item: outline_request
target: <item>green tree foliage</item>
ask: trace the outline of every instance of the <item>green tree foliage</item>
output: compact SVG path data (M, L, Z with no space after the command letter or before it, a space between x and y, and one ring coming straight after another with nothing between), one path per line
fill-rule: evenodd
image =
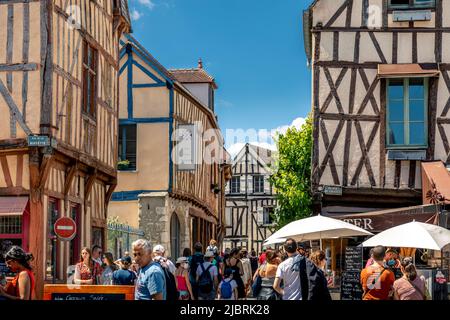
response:
M276 139L278 154L275 171L271 178L271 182L277 194L278 206L275 216L278 229L291 222L311 215L312 211L311 178L311 169L312 147L312 120L310 115L300 130L295 128L289 128L285 134L279 134Z

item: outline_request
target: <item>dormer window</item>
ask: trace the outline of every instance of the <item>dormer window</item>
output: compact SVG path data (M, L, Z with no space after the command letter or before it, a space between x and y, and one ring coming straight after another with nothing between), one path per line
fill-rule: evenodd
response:
M398 10L405 9L427 9L434 8L435 6L435 0L390 0L389 3L389 8L392 9Z

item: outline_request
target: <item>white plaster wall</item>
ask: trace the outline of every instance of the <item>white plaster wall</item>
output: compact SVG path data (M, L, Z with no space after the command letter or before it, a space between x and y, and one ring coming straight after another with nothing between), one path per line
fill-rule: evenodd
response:
M320 60L323 61L329 61L333 60L333 32L322 32L321 34L320 47Z
M341 84L337 90L339 98L341 99L342 107L343 108L345 113L349 113L350 92L350 88L352 75L352 71L349 69L345 75L344 79L342 80ZM336 69L336 73L340 73L341 69ZM336 108L336 113L337 111L337 106ZM338 77L337 75L336 78Z
M351 26L357 28L362 26L362 1L353 1L352 15Z
M381 61L376 50L374 44L373 46L372 40L367 32L363 32L361 33L360 46L360 61L361 63L366 62L368 61L373 62Z
M198 84L192 83L194 84L188 83L184 83L183 85L196 97L205 105L203 106L209 107L209 84L205 83Z
M412 61L412 34L410 33L399 33L398 36L398 63L411 63Z
M442 38L442 44L443 48L442 49L442 53L443 61L445 62L449 62L450 60L450 34L448 33L443 33Z
M443 2L442 0L443 8L443 27L450 27L450 1L444 0Z
M375 33L375 37L377 40L386 59L388 63L392 63L392 47L393 37L392 33Z
M418 62L421 63L434 62L435 60L435 54L434 50L435 48L435 36L434 34L426 33L418 33L417 37L417 41L418 47L417 45L418 53Z
M339 8L346 0L322 0L317 3L314 9L313 16L313 26L320 22L325 25ZM339 18L333 26L345 26L345 20L343 25ZM342 14L345 18L346 12L345 14L345 10Z
M339 35L339 44L340 42L339 49L339 60L344 61L353 61L354 59L354 48L356 32L340 32Z

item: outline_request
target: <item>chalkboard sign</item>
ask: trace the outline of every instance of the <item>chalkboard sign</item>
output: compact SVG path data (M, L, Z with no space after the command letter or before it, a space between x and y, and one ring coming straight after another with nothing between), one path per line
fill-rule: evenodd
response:
M360 283L360 272L344 272L341 277L341 300L361 300L363 293L362 287Z
M361 271L363 267L363 251L361 247L346 247L345 252L345 271L350 272L361 272Z
M125 300L126 297L125 294L115 294L93 293L52 293L51 300L62 301L97 301L120 300Z

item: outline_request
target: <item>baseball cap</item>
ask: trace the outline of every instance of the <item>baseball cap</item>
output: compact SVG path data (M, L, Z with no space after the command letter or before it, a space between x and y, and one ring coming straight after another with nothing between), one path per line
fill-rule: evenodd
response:
M153 252L157 252L164 253L165 251L164 247L161 245L155 245L153 249Z
M176 264L179 264L187 262L187 258L185 257L179 257L176 262Z

